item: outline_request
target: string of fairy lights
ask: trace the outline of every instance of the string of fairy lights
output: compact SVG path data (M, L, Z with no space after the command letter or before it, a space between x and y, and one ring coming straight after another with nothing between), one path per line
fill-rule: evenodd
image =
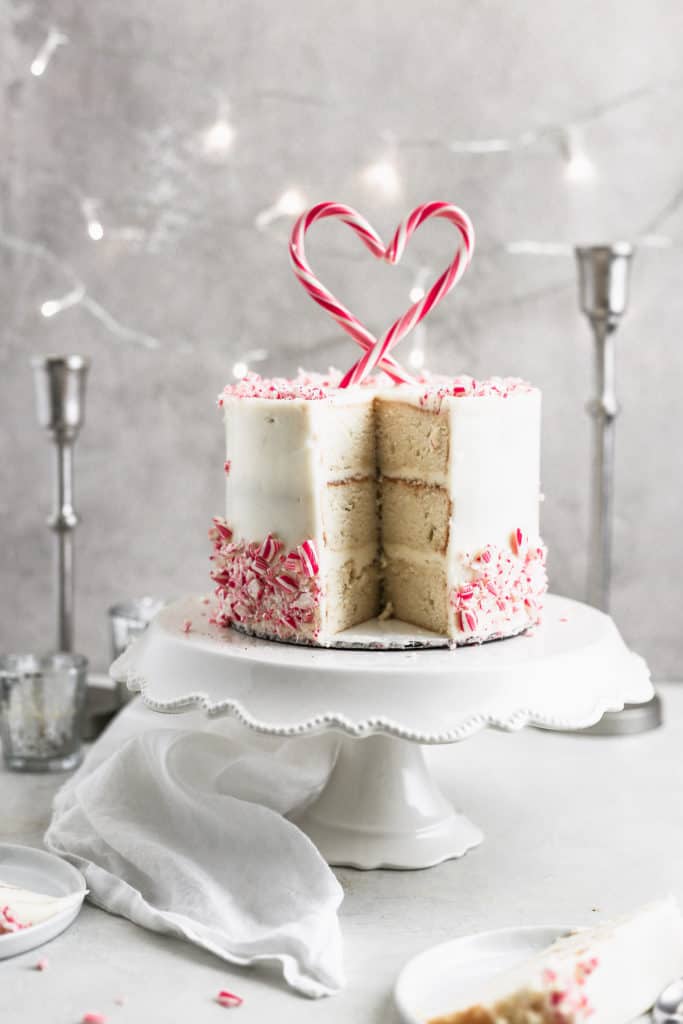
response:
M582 113L565 123L550 123L507 137L468 139L401 139L388 132L381 136L382 151L378 158L361 169L359 179L369 192L387 201L400 199L403 188L398 156L401 149L421 147L445 150L449 153L484 156L526 149L539 144L553 143L564 165L564 177L569 185L577 186L595 181L599 170L582 143L582 132L586 126L620 109L683 85L681 79L661 82L626 93ZM0 230L0 247L16 251L50 265L70 283L62 294L44 298L37 306L43 318L51 319L77 306L86 310L105 330L119 339L150 349L161 348L161 339L125 324L91 296L79 274L44 245L17 237ZM296 185L289 185L267 206L257 212L253 219L253 229L282 241L283 225L291 222L310 205L306 193ZM94 243L100 243L109 237L139 243L145 234L140 228L108 226L101 212L104 204L95 197L85 195L68 185L78 206L87 237ZM219 163L229 159L238 136L227 102L220 99L215 119L199 136L199 150L204 161ZM55 27L50 27L29 66L29 73L36 78L44 76L60 50L69 44L68 36ZM510 256L565 256L574 252L571 244L520 239L506 242L502 248ZM433 268L404 261L403 266L412 275L407 295L412 303L421 300L434 273ZM656 233L658 222L683 203L682 189L654 221L639 240L640 245L667 247L675 244L671 238ZM406 356L411 369L420 370L426 362L427 330L423 320L412 333L412 347ZM251 348L233 364L232 371L237 379L268 359L270 353L264 348ZM179 346L188 350L192 347L186 342Z

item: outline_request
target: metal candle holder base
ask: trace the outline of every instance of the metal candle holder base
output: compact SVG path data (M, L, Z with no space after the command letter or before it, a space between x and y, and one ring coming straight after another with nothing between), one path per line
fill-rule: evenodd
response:
M618 712L608 712L594 725L582 730L582 734L601 736L616 736L633 735L654 729L660 726L663 720L662 705L660 697L656 695L648 701L638 704L625 704L623 710Z

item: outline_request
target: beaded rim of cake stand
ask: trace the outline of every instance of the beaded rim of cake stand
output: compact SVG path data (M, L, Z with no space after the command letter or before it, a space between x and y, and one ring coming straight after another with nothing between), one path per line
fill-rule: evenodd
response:
M146 679L137 673L128 670L122 679L131 691L139 693L146 706L156 712L174 714L198 709L204 710L209 718L229 716L252 730L267 735L290 738L333 730L340 731L355 739L381 734L425 745L436 745L462 741L488 727L510 732L531 726L554 730L577 730L595 724L606 712L622 710L626 700L605 694L595 701L589 713L578 719L548 715L529 708L520 708L506 715L474 713L462 721L457 727L438 733L426 733L410 729L386 717L379 716L355 722L345 715L330 712L308 718L294 725L281 725L265 723L249 712L240 701L232 699L213 701L205 694L195 691L169 701L159 701L150 696ZM649 669L643 658L632 652L628 652L628 659L635 659L650 679Z

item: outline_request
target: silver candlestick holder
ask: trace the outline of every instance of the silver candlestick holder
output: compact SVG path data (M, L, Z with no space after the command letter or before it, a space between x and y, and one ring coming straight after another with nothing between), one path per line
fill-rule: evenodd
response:
M630 268L633 250L627 242L608 246L576 247L579 278L579 298L581 310L589 320L594 338L596 394L587 407L594 421L593 479L591 498L591 539L588 575L588 602L604 611L609 609L611 581L611 553L613 521L615 423L619 410L616 392L616 363L615 332L627 307Z
M35 356L31 361L34 374L38 423L49 433L55 447L54 510L47 522L55 535L57 611L57 651L72 652L74 640L74 566L73 533L79 521L73 503L73 453L74 445L84 421L86 385L89 362L87 358L79 355L57 356Z
M589 603L607 613L610 603L612 564L612 542L614 507L614 465L616 420L620 410L616 390L616 359L615 332L627 308L633 247L625 241L609 245L576 247L579 284L579 306L591 325L594 341L596 394L587 406L594 423L593 468L587 598ZM623 711L608 713L594 726L584 731L600 735L614 735L641 732L661 724L661 703L656 695L652 700L644 704L626 706Z

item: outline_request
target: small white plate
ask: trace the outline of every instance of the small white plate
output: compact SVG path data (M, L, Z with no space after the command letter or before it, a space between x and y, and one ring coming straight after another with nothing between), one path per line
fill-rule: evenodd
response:
M0 935L0 959L26 952L54 938L68 927L79 913L86 891L85 882L81 873L69 863L43 850L12 844L0 843L0 880L30 891L58 897L80 894L80 900L39 924L14 932Z
M402 969L394 989L394 998L403 1024L423 1024L431 1018L457 1010L460 995L475 982L483 981L544 949L562 935L572 930L568 927L540 926L527 926L480 933L449 941L430 948L411 959Z

